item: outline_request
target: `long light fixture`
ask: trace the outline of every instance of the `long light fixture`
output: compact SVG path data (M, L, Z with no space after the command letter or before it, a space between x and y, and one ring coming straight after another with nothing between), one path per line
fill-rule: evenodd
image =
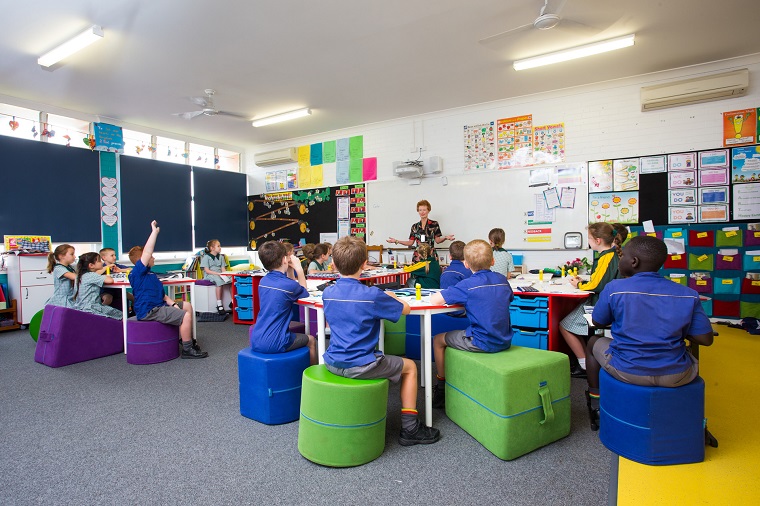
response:
M309 108L304 108L296 110L255 120L251 123L253 127L259 127L294 119L307 116L313 114Z
M95 42L103 38L103 32L101 27L97 25L93 25L88 29L50 51L38 59L38 64L45 67L49 67L63 59L77 52Z
M516 61L513 64L513 68L518 71L584 57L627 47L634 45L634 34L624 36L620 37L551 53Z

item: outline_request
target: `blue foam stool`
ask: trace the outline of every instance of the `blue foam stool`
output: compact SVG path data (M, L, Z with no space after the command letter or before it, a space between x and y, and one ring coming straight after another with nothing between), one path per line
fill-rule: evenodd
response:
M241 415L268 425L282 424L298 420L300 416L301 387L303 371L310 366L308 347L303 347L289 352L272 354L255 353L248 347L238 353L239 390Z
M431 337L435 337L435 335L453 330L465 330L470 325L470 321L466 316L456 317L445 314L436 314L431 316ZM406 357L415 360L421 360L420 337L420 317L416 315L410 315L406 321ZM432 342L430 346L432 356ZM433 355L432 360L436 361Z
M675 388L638 386L619 381L601 369L600 374L600 440L610 451L635 462L651 465L681 464L703 462L705 454L704 404L705 390L704 382L700 376L687 385Z

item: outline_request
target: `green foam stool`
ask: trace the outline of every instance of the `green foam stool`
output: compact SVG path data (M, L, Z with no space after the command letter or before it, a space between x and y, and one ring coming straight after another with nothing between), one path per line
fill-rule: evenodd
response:
M498 353L476 353L461 351L448 347L445 352L446 378L446 413L449 418L472 436L496 456L504 460L511 460L568 435L570 431L570 378L568 357L563 353L513 346L509 349Z
M44 309L39 311L34 315L30 321L29 326L29 331L34 341L37 342L40 328L43 315Z
M302 456L317 464L333 467L349 467L365 464L379 457L384 452L388 391L388 379L359 380L334 375L322 364L308 367L303 374L298 441L298 449Z
M404 356L406 352L406 316L402 315L398 322L394 323L387 320L384 321L385 337L385 348L384 353L388 355Z

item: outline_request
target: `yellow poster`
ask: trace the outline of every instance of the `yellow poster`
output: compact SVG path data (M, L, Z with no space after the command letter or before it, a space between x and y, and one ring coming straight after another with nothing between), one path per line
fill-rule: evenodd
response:
M319 187L323 186L323 165L316 165L311 167L311 186L315 187Z
M299 166L298 171L298 187L302 189L309 188L313 186L312 181L312 168L307 163L307 166Z
M305 145L297 147L298 159L298 163L299 167L310 167L310 145ZM303 187L303 185L300 186Z

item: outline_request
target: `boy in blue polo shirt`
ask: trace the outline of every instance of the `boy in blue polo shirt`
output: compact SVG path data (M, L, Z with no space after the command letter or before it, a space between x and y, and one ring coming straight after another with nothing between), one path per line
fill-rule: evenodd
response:
M129 274L128 278L133 291L134 301L134 309L138 320L156 321L170 325L178 326L183 348L180 358L187 359L199 359L208 357L208 353L201 350L192 334L193 322L193 309L190 303L185 301L175 301L164 294L163 285L156 275L151 269L155 262L153 255L156 242L160 230L155 219L151 224L152 231L144 246L136 246L130 249L128 256L134 267Z
M440 287L443 289L456 285L458 282L470 277L473 273L463 264L464 256L464 251L465 243L462 241L455 241L450 244L449 251L450 260L449 265L441 275L440 280Z
M601 367L618 380L643 386L677 387L690 383L698 374L698 362L686 347L684 339L707 347L713 343L713 332L710 322L701 305L698 293L694 290L663 277L657 273L664 263L667 255L667 248L663 241L649 236L637 236L630 240L623 249L618 268L623 279L613 280L604 287L594 308L592 319L595 325L604 326L611 324L612 339L599 336L592 337L587 346L587 379L589 388L586 394L592 418L598 418L599 394L599 372Z
M508 349L511 345L512 333L509 311L509 307L514 295L505 275L489 270L494 264L493 250L485 240L473 240L464 247L464 264L473 274L455 285L431 296L430 301L434 304L463 304L471 324L466 330L454 330L434 336L433 348L436 362L438 383L434 387L433 408L445 408L445 348L448 346L465 351L495 353Z
M366 243L355 237L347 236L338 240L333 247L333 262L341 275L336 284L325 289L323 296L325 318L329 321L331 330L330 344L324 356L327 369L334 374L350 378L365 379L386 378L395 383L401 380L402 429L399 436L399 443L404 446L435 443L441 438L438 430L420 423L416 407L417 393L417 368L412 360L390 355L375 350L378 340L378 335L381 318L397 322L402 315L409 314L410 308L407 303L398 299L394 294L364 285L359 279L368 259Z
M289 257L285 245L275 241L270 241L263 244L258 250L260 260L268 272L261 281L258 288L260 307L256 323L249 331L251 347L253 351L261 353L281 353L308 346L311 365L316 364L318 360L315 340L313 336L291 332L289 326L291 320L293 304L299 299L308 297L309 293L306 289L306 279L299 259L292 253ZM291 279L287 275L289 269L293 270L297 280Z

